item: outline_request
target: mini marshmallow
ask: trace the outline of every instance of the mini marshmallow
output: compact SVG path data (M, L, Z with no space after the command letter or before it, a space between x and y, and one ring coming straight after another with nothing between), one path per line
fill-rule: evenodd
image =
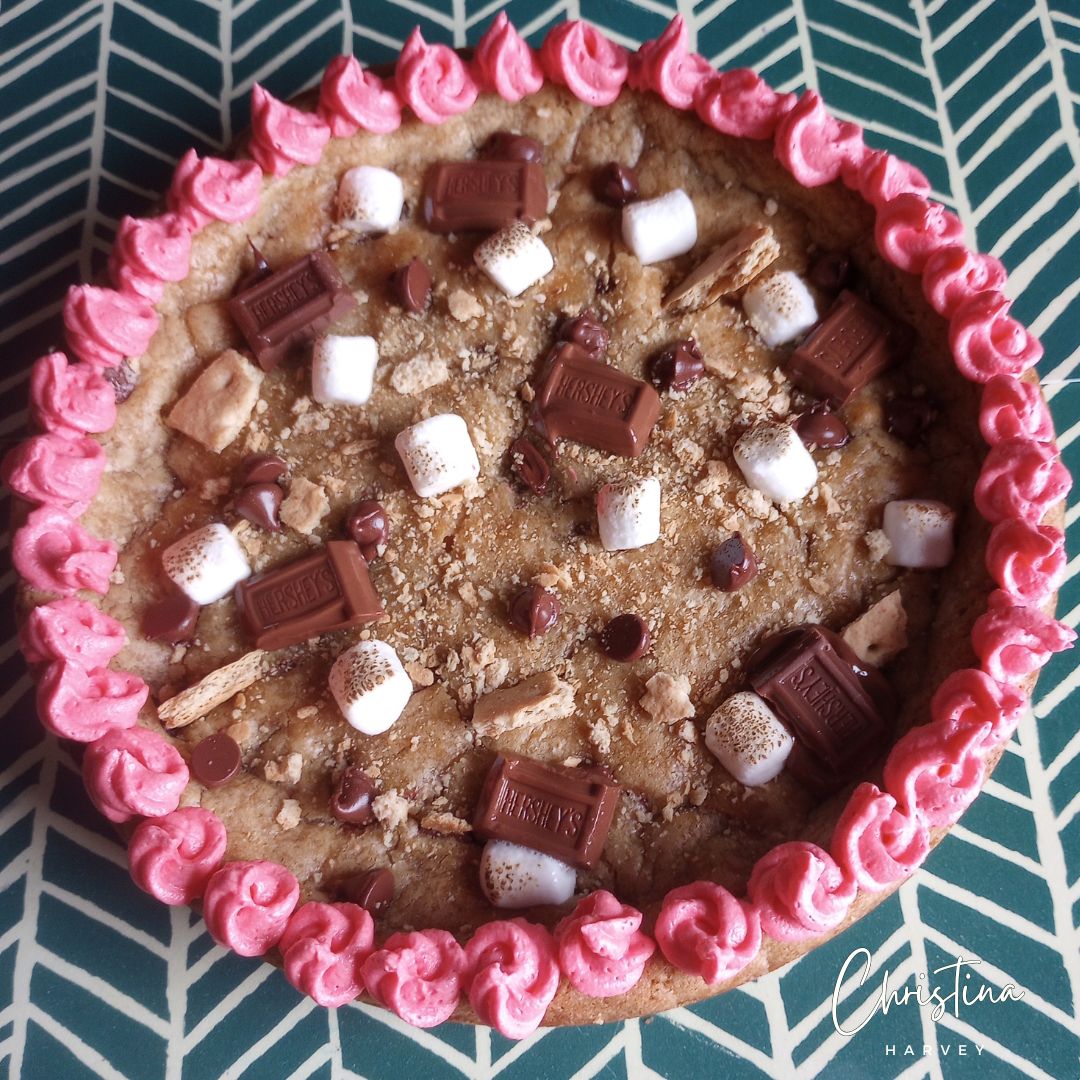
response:
M312 353L312 397L321 404L363 405L371 398L374 374L378 359L378 347L374 338L367 336L350 336L326 335L317 339Z
M400 221L404 203L404 188L401 179L392 171L378 167L364 165L350 169L343 174L339 183L337 203L338 220L350 230L363 234L388 231Z
M490 840L485 845L480 864L480 879L483 892L492 905L499 908L520 908L538 905L560 905L572 898L576 885L576 872L574 868L546 854L504 840Z
M395 447L404 465L410 481L417 495L424 497L439 495L478 477L480 469L479 463L466 423L459 415L449 413L434 416L419 422L401 431L395 439Z
M748 484L780 504L804 498L817 483L818 473L815 461L793 428L789 424L767 421L755 425L738 439L733 449L734 457Z
M389 729L400 716L412 694L412 682L393 647L379 639L361 642L342 653L333 664L329 677L329 687L344 717L350 725L365 735L378 735Z
M600 539L605 550L614 551L641 548L656 541L660 534L661 486L659 480L653 477L628 479L603 485L596 494L596 502Z
M890 551L887 557L888 564L909 568L932 569L945 567L952 559L954 552L954 531L956 514L950 507L941 502L929 500L896 500L885 505L883 520L883 530L890 544Z
M163 551L162 563L165 574L196 604L207 605L224 597L241 581L251 576L251 568L244 552L236 538L225 524L213 523L186 535Z
M478 267L509 297L516 297L550 273L554 266L553 258L545 243L520 221L514 221L485 240L475 250L474 259Z
M688 252L697 242L697 220L693 202L683 189L674 189L659 197L629 203L622 209L622 233L624 241L643 265L649 265Z
M814 299L802 279L792 271L782 271L753 282L745 291L743 297L744 310L751 324L767 346L774 347L791 342L813 326L819 318Z
M756 787L768 783L781 772L794 745L792 736L761 697L751 692L740 692L727 699L714 712L707 721L705 735L706 746L737 781L747 787Z

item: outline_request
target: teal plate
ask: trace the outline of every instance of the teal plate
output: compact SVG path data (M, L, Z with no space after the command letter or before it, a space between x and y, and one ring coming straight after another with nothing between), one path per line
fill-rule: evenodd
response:
M1071 653L1053 660L1039 683L1034 720L1024 722L983 794L913 880L858 925L787 969L710 1002L638 1022L543 1032L517 1045L485 1029L448 1026L426 1033L407 1028L384 1011L358 1006L327 1013L294 992L274 968L218 950L191 912L164 908L129 883L123 851L85 798L70 751L42 735L33 713L33 693L7 623L0 652L0 712L5 713L0 782L0 1074L37 1079L389 1078L741 1077L1078 1077L1080 988L1080 739L1075 721L1080 675ZM59 339L58 315L65 287L101 269L118 217L150 206L186 147L217 151L247 124L249 88L256 79L283 98L315 83L330 56L349 50L371 64L392 59L414 23L434 42L473 43L501 5L463 0L300 0L172 0L5 0L0 6L0 343L0 442L24 429L27 365ZM554 21L581 15L630 47L656 34L681 11L700 52L720 66L752 66L780 90L818 86L835 113L866 125L867 140L915 162L967 224L969 241L1007 263L1016 312L1044 341L1043 375L1069 466L1080 470L1080 392L1067 381L1080 360L1080 7L1075 0L716 0L710 3L514 0L505 10L535 44ZM833 996L842 971L838 1018L845 1031L867 1017L887 971L890 989L939 986L946 1008L896 1003L849 1036L833 1026ZM1059 611L1074 624L1080 611L1080 578L1063 587ZM10 611L14 578L6 571L0 610ZM1079 549L1075 505L1068 514L1071 550ZM956 1007L950 998L956 976L967 990Z

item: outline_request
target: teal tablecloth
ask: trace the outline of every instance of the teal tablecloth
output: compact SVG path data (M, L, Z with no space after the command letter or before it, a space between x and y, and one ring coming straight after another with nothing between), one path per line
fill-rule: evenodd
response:
M152 902L129 883L121 849L85 800L69 754L43 736L33 717L33 691L7 630L2 648L0 794L0 1072L46 1080L250 1077L645 1077L1077 1077L1080 962L1076 917L1080 888L1080 747L1074 654L1055 659L1040 681L1034 721L1024 723L982 797L919 873L871 917L792 967L714 1002L640 1022L544 1033L517 1046L485 1030L447 1026L429 1034L409 1030L382 1011L355 1006L327 1013L297 995L274 969L214 948L198 919ZM416 21L429 39L461 45L476 40L500 5L469 0L255 0L234 4L202 0L17 0L0 5L0 318L2 441L18 433L25 420L26 367L59 336L57 316L65 287L100 266L119 215L142 208L166 185L173 163L190 144L216 151L247 123L249 88L257 79L284 98L315 82L328 59L344 49L371 63L390 59ZM658 34L675 10L684 14L700 52L720 65L749 65L785 91L816 85L837 113L866 124L868 140L914 160L968 223L970 239L1008 264L1017 312L1044 339L1044 368L1066 458L1077 472L1080 389L1064 382L1077 364L1080 279L1080 8L1076 0L726 0L696 4L515 0L507 11L534 41L564 14L587 16L628 46ZM844 999L841 1016L875 993L887 968L891 986L912 985L960 957L979 960L968 987L1017 985L1023 1000L962 1007L935 1020L930 1008L898 1005L850 1038L835 1032L829 1008L844 958L860 946L873 954L874 976ZM1064 587L1060 610L1075 622L1080 593L1075 578ZM14 576L6 572L0 606L9 608Z

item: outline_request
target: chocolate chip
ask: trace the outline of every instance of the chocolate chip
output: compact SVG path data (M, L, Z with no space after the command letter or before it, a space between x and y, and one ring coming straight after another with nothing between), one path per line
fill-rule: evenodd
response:
M196 745L191 754L190 761L190 770L195 779L206 787L213 788L221 786L233 778L242 766L242 754L238 743L223 731L209 736Z
M565 320L558 329L558 339L579 345L594 359L600 359L607 350L610 342L610 334L592 310L588 310L574 318Z
M911 447L917 445L937 416L937 408L924 397L904 396L891 398L886 404L886 430Z
M510 618L513 625L531 638L544 635L557 621L561 612L561 604L556 596L539 586L534 585L521 590L514 598L509 608Z
M542 144L533 138L508 131L496 131L488 138L481 150L480 156L487 159L504 160L513 160L542 164L544 154Z
M376 786L364 770L357 766L347 766L342 772L330 801L330 811L337 820L349 824L366 825L375 819L372 804L376 794Z
M287 464L284 459L275 454L263 453L245 456L241 464L237 483L242 487L252 484L271 483L278 481L287 472Z
M694 338L689 338L678 342L668 349L654 358L650 365L650 378L654 385L664 391L672 390L684 391L690 388L703 375L705 370L702 353Z
M342 882L339 891L345 900L364 908L375 916L383 914L389 907L394 897L395 884L394 875L389 869L381 868L360 873Z
M183 593L177 590L149 607L144 611L141 623L142 634L149 639L174 644L190 640L194 636L200 609L198 605Z
M852 281L852 267L850 257L843 252L824 252L815 258L809 267L808 276L812 283L827 292L837 293Z
M804 445L822 448L837 448L846 445L850 439L850 433L842 420L829 406L827 402L818 402L798 416L792 424Z
M639 615L626 613L613 618L604 628L599 635L599 645L602 652L611 659L621 662L632 662L643 656L649 649L651 642L651 635L647 625Z
M249 236L248 242L252 252L254 261L254 269L240 279L235 286L234 293L242 292L270 276L272 272L270 265L259 249L255 245Z
M432 276L425 263L420 258L414 258L411 262L395 271L392 280L392 286L398 303L407 310L413 312L423 312L429 303L432 283Z
M386 510L380 502L373 500L363 500L355 505L350 512L346 521L346 531L359 546L366 562L371 563L378 555L378 548L386 543L390 534L390 523Z
M112 385L116 404L121 404L128 399L138 383L138 372L125 357L116 367L106 367L101 370L103 377Z
M611 162L597 171L594 177L594 193L599 200L615 207L622 207L639 198L640 189L636 173L630 168L615 162Z
M515 440L510 446L510 467L519 480L536 495L543 495L547 489L550 478L550 467L540 452L532 442L522 437Z
M239 516L260 528L273 532L280 532L282 528L279 517L279 510L284 494L282 489L277 483L256 483L244 486L234 499L234 509Z
M758 569L756 559L752 550L745 543L740 533L736 532L715 549L710 558L710 574L713 585L725 592L733 592L749 582L757 575Z

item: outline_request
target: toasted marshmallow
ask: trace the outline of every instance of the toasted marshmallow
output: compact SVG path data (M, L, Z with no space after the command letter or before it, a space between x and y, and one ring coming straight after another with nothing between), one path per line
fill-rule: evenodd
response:
M312 397L321 404L363 405L371 398L374 374L378 359L378 347L374 338L367 336L351 336L325 335L316 340L312 356Z
M791 342L813 326L819 318L814 299L802 279L792 271L782 271L754 281L745 291L743 297L744 310L751 324L768 347L774 347Z
M482 890L491 904L499 908L520 908L538 905L557 905L565 903L573 896L576 885L576 872L574 868L546 854L504 840L490 840L485 845L480 864L480 877Z
M329 677L330 689L344 717L351 726L366 735L378 735L389 729L402 713L412 694L412 683L394 649L380 639L361 642L342 653L333 664Z
M337 202L338 221L352 231L363 234L388 231L399 222L404 204L404 188L401 179L392 171L379 167L363 165L348 170L343 174L339 183Z
M596 500L599 531L604 550L613 551L641 548L656 541L660 534L661 484L655 477L631 478L602 486L597 493Z
M913 499L891 501L884 507L883 530L891 546L887 559L891 565L923 569L942 568L952 560L954 549L955 512L947 505L938 501Z
M550 273L554 266L553 258L545 243L520 221L515 221L490 236L477 247L474 253L474 262L508 297L516 297Z
M727 699L713 712L706 724L705 741L708 748L734 778L744 786L755 787L768 783L781 772L794 745L792 736L761 697L751 692L740 692Z
M207 605L225 597L236 584L250 576L251 569L244 552L236 538L225 524L213 523L188 534L165 549L162 555L162 565L167 576L196 604Z
M424 497L439 495L476 478L480 472L479 462L465 421L455 413L435 415L399 432L395 440L395 447L404 465L410 481L417 495Z
M780 504L804 498L817 482L818 472L814 459L792 427L788 424L766 421L755 425L738 439L733 449L734 457L748 484Z
M622 233L624 241L642 264L649 265L685 253L693 247L697 240L697 222L694 204L684 190L679 188L653 199L631 202L622 209Z

